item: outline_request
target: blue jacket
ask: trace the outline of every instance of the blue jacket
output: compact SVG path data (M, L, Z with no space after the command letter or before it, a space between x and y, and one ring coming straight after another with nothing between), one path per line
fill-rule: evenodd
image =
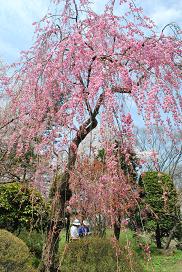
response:
M80 226L78 230L78 233L80 237L83 236L87 235L88 231L89 233L89 228L88 227Z

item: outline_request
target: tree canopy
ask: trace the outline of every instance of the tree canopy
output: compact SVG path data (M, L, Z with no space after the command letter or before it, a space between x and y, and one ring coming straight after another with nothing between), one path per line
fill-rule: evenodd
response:
M125 126L131 125L131 115L124 106L124 94L131 97L135 102L139 112L143 114L146 124L154 123L162 126L169 125L175 121L176 126L180 124L179 83L179 70L178 63L180 51L180 41L174 37L168 36L163 32L159 35L155 32L154 23L144 15L142 9L136 7L132 1L114 1L108 2L103 13L97 14L92 10L89 1L75 1L67 0L64 5L61 1L55 1L57 5L57 13L51 13L45 16L39 23L35 23L35 42L31 48L21 53L21 61L11 66L16 72L9 76L1 76L1 87L9 99L9 105L5 115L1 122L1 128L9 127L12 131L10 146L17 142L17 149L20 154L29 148L31 142L33 141L37 148L37 152L44 149L45 153L52 151L51 146L55 138L59 138L61 150L67 150L68 143L72 142L72 147L76 148L80 142L97 124L97 114L101 112L101 127L107 124L114 126L116 117L122 124L123 133L128 133ZM45 144L49 144L49 148L45 148ZM166 116L161 113L171 113ZM118 9L116 15L116 4Z
M49 207L44 198L40 194L39 192L34 189L30 187L28 188L23 185L19 183L14 182L14 183L0 185L0 228L3 228L13 232L24 228L28 230L32 230L35 229L39 231L43 230L46 228L48 221Z

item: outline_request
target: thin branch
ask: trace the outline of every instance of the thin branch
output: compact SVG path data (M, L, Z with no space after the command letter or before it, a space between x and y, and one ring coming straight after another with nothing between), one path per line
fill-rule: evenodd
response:
M73 1L75 8L76 16L75 19L77 23L78 21L78 8L75 0L73 0Z
M94 61L95 61L97 56L95 55L92 59L91 63L90 63L88 71L87 84L87 89L88 87L90 82L90 78L92 69L92 65Z
M7 126L11 123L18 119L18 117L14 117L16 118L13 118L9 121L0 127L0 130L6 127Z

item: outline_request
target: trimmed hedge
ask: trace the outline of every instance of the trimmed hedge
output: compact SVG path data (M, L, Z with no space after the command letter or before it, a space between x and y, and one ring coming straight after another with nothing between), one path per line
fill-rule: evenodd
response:
M11 233L5 230L1 229L0 230L0 271L3 272L34 272L36 271L32 268L31 268L29 264L30 256L29 250L25 243Z

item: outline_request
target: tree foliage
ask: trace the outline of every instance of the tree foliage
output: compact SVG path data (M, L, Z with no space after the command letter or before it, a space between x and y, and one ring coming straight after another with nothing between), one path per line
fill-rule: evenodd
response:
M29 186L28 188L21 184L17 183L8 184L0 185L0 228L4 228L11 231L15 231L24 228L28 230L33 229L41 230L45 229L47 223L49 210L44 198L40 194L39 192Z
M37 161L38 158L36 154L34 154L33 147L32 147L20 157L16 154L17 148L15 144L9 152L7 143L4 143L4 141L1 141L0 146L0 179L2 183L12 182L12 178L15 181L22 182L26 182L31 180L34 175L35 171L36 171Z
M157 226L159 228L160 238L165 237L163 236L168 236L170 232L173 228L180 220L179 215L179 207L177 204L177 194L170 176L164 173L156 172L147 172L143 173L139 183L139 185L143 188L145 195L144 194L145 207L142 212L144 225L147 230L152 231L156 231Z
M120 166L124 173L127 177L130 177L131 181L136 181L137 177L137 171L140 166L140 162L135 152L131 150L122 150L122 148L118 142L116 140L115 146L113 151L115 155L116 156L118 157L120 164ZM103 162L104 164L106 153L105 149L101 148L103 149L99 149L98 152L97 159Z

